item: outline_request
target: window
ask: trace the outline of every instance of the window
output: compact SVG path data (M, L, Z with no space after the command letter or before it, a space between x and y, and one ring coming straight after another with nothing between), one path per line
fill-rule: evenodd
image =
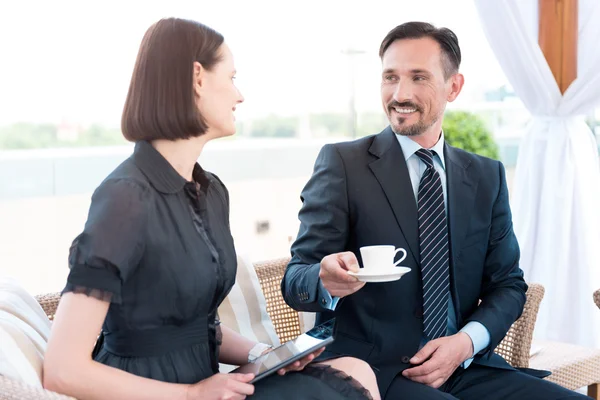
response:
M275 1L198 2L192 0L156 4L120 4L118 9L78 2L37 2L33 13L30 4L11 4L11 10L1 10L0 52L5 60L0 77L0 273L15 276L33 293L61 290L68 273L67 256L70 243L83 227L93 188L131 152L131 146L119 135L120 114L141 37L149 25L161 17L174 15L198 20L222 32L233 51L238 72L237 83L247 100L237 110L238 136L209 144L201 158L202 166L217 173L229 187L231 199L231 227L240 251L249 253L254 260L289 255L289 241L297 234L300 191L311 173L316 155L323 143L376 133L387 125L379 96L380 62L376 54L381 40L393 26L409 20L424 20L455 30L461 44L466 85L458 101L449 108L478 112L491 124L498 140L511 141L515 131L508 123L521 124L529 117L509 86L485 40L474 5L468 0L458 8L453 2L428 0L403 9L401 20L398 13L386 11L393 3L377 0L350 6L342 1L284 3Z

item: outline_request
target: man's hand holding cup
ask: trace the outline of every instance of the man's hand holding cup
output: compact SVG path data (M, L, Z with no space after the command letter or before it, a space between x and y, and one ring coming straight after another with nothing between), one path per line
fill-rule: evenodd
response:
M342 298L354 293L363 287L365 283L358 280L358 278L348 274L348 271L359 272L359 265L356 256L351 252L343 252L329 255L323 258L321 262L321 267L319 276L323 285L332 297L337 297Z

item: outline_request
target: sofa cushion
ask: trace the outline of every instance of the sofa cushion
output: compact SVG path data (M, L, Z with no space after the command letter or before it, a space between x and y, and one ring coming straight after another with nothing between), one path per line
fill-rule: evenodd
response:
M219 317L221 324L230 328L247 338L255 341L269 344L273 346L279 345L279 340L273 324L266 308L266 300L263 294L260 283L252 262L245 255L237 254L237 269L236 282L227 297L218 308ZM221 372L226 372L234 368L221 363Z
M21 287L16 280L8 278L0 278L0 374L23 382L36 387L41 387L43 360L47 342L50 332L50 322L38 302Z

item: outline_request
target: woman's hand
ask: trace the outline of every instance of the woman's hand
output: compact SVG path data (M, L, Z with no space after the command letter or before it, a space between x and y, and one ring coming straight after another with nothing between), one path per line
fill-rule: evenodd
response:
M285 375L287 372L300 371L308 364L321 354L325 349L325 347L323 347L301 359L277 371L278 375Z
M254 392L254 386L249 383L254 377L254 374L242 374L233 373L229 374L216 374L193 385L189 386L187 391L186 400L241 400L245 399L247 395L252 395Z

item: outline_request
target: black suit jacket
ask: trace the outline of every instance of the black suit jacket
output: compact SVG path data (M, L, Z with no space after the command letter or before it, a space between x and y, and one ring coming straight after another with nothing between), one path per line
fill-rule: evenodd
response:
M282 292L287 303L296 310L317 312L317 324L336 316L336 341L328 347L325 357L347 354L367 361L376 371L381 392L385 393L394 376L411 365L407 362L418 350L423 332L423 305L419 253L417 208L404 155L393 131L388 127L379 134L350 142L325 145L316 160L313 174L302 193L303 205L299 214L301 224L298 237L292 247L292 258L282 283ZM474 362L498 368L512 369L504 360L493 352L512 324L522 314L527 286L519 265L519 247L513 231L504 167L500 162L472 154L445 144L444 151L447 177L448 219L450 238L451 293L455 308L457 325L460 330L468 321L478 321L487 328L491 336L491 345L475 358ZM323 307L325 301L319 287L320 262L325 255L345 251L352 251L361 263L359 247L384 244L405 248L408 254L402 264L413 269L398 281L386 283L368 283L359 291L340 300L334 313Z

